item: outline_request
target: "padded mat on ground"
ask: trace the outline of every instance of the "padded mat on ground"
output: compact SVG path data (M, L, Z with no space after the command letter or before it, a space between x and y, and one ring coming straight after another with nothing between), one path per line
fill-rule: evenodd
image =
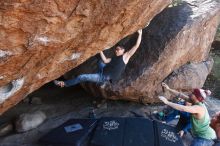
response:
M120 118L109 117L105 118L101 118L98 123L92 139L90 142L91 146L183 146L182 140L180 138L176 133L176 131L174 127L150 120L151 119L141 118Z
M95 128L97 121L98 120L92 119L72 119L70 120L69 120L60 126L54 129L44 136L39 140L40 143L45 145L46 144L52 146L87 146L91 135L94 128Z
M106 118L101 118L98 123L98 124L94 133L94 135L90 143L91 145L92 146L122 146L123 142L124 130L125 122L125 118L112 118L108 117Z
M183 144L182 140L177 133L175 128L171 126L164 124L163 123L154 121L155 134L156 142L156 146L183 146Z
M183 146L182 140L176 133L175 128L165 124L159 122L144 118L124 118L106 117L98 120L92 119L72 119L66 122L60 126L54 129L40 139L40 143L46 144L52 146L85 146L89 145L94 146Z
M151 120L144 118L113 118L109 117L107 118L103 118L99 121L93 137L91 141L91 145L94 146L146 146L146 145L150 146L154 146L154 132L153 123Z

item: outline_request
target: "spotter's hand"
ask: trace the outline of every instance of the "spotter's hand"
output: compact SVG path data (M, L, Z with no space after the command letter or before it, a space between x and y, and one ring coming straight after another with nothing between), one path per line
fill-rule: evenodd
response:
M167 98L166 98L163 96L158 96L159 99L165 104L169 103L168 102Z
M170 89L168 85L166 83L162 82L161 86L162 84L162 88L163 87L166 89Z

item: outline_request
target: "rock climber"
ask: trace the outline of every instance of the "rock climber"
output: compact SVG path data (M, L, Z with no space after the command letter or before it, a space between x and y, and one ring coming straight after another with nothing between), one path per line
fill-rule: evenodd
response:
M91 82L100 83L103 85L105 85L105 83L113 81L117 81L121 76L124 71L126 66L129 61L129 60L134 54L137 50L141 42L142 36L142 29L138 30L138 37L136 43L129 51L125 52L125 48L121 46L117 46L115 50L115 56L111 58L107 58L101 50L100 54L101 58L104 63L104 64L100 65L103 67L102 71L97 72L99 73L89 74L82 74L73 79L72 79L65 81L59 81L55 80L54 83L58 86L63 87L67 87L75 85L82 82L87 82L87 81Z

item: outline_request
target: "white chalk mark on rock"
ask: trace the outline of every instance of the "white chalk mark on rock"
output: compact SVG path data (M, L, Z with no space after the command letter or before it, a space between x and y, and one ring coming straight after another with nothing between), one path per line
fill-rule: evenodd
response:
M0 58L3 58L11 55L13 54L9 51L6 51L0 50Z
M42 79L42 78L41 74L38 73L37 75L38 79Z
M45 45L47 45L48 41L49 42L51 41L47 38L49 37L43 36L42 37L38 37L36 38L37 40L38 41Z
M11 96L19 90L20 90L24 83L24 78L19 79L15 80L8 84L2 87L0 87L0 104L2 103Z
M70 60L73 60L78 59L81 55L81 53L73 53L71 57L70 56Z
M65 58L61 61L59 62L62 63L65 61L69 61L78 59L81 55L83 53L77 52L79 53L74 53L70 56Z

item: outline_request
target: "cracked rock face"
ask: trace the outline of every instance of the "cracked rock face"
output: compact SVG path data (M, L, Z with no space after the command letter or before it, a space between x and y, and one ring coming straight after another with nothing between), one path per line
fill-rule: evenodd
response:
M194 79L194 84L190 86L188 84L190 83L189 72L185 74L184 65L190 63L200 63L207 60L209 56L209 52L220 20L220 6L219 2L212 0L196 0L198 1L185 0L181 5L168 8L163 11L151 21L150 25L143 31L143 35L141 45L138 50L127 65L125 72L119 81L104 89L104 90L94 85L84 85L85 88L97 96L101 95L106 98L115 99L119 99L135 101L140 101L146 103L158 102L157 95L162 92L161 86L161 82L167 79L173 87L182 90L187 86L188 90L193 87L202 87L209 72L203 65L197 65L203 69L199 69L193 65L189 66L189 69L195 78L197 72L199 74L203 74ZM137 37L134 35L129 37L124 46L127 48L131 48L134 44ZM179 68L177 76L173 79L167 78L171 73ZM179 77L183 77L180 85ZM212 66L210 62L210 67Z
M130 34L147 25L155 15L161 12L172 0L117 0L112 1L76 0L54 0L40 1L36 0L8 1L4 0L0 2L0 87L3 87L19 79L24 78L22 87L7 98L1 99L0 114L20 101L28 94L50 81L57 78L78 65L107 46L113 46L117 41Z

